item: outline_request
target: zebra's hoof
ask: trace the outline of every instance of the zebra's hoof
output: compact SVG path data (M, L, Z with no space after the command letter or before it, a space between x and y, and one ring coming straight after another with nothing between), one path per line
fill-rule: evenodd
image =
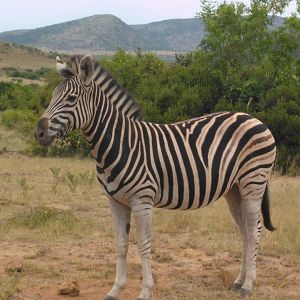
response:
M104 299L105 300L118 300L116 298L108 295L106 295Z
M242 286L242 284L238 283L233 283L232 287L231 288L232 291L240 291Z
M251 295L251 290L249 289L241 288L240 292L240 296L242 297L246 297Z

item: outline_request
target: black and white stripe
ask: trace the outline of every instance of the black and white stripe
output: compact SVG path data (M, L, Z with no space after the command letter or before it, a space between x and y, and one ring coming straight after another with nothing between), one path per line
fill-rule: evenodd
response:
M130 223L130 212L133 212L137 225L138 245L142 259L143 271L143 288L140 295L140 299L149 299L153 283L150 265L152 207L172 209L194 209L207 206L221 197L225 196L232 214L240 229L245 244L241 271L235 283L235 288L241 288L243 294L250 293L255 276L255 264L257 245L260 233L259 212L261 204L266 228L270 230L274 230L270 220L267 184L275 158L276 148L273 136L265 125L255 118L245 113L229 112L218 112L174 124L158 124L142 121L140 117L140 109L134 98L121 88L114 78L89 56L84 57L72 57L68 62L57 59L58 69L67 79L54 91L52 100L42 119L48 121L49 135L61 136L76 128L82 129L96 162L98 179L109 197L116 226L118 255L116 281L106 299L116 299L123 288L126 268L126 255L128 247L128 230L124 231Z

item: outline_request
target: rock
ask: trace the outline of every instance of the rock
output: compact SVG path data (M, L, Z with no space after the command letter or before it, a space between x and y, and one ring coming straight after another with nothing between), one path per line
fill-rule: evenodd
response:
M5 272L10 273L17 272L21 272L23 269L23 265L21 261L19 260L12 260L14 261L10 261L6 264L5 268Z
M77 296L79 295L80 291L78 284L76 281L64 281L58 285L58 294L62 295Z

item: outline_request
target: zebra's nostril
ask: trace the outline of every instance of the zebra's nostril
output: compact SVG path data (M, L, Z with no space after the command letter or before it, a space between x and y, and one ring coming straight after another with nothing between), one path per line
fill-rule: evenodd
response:
M46 134L45 135L45 130L44 130L40 128L36 128L35 133L34 131L34 135L37 140L41 140L45 138Z

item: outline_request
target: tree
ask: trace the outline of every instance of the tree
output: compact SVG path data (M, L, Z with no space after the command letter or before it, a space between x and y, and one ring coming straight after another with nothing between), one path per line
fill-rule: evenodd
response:
M218 102L214 108L216 110L226 109L247 111L257 116L269 126L275 136L279 150L280 166L286 161L283 172L287 172L290 168L295 166L295 160L299 165L300 141L294 133L300 131L300 78L299 73L300 21L295 15L285 19L283 24L278 27L272 26L278 18L274 15L283 11L290 1L281 0L267 1L256 0L248 7L241 3L222 4L217 7L204 0L202 4L202 10L200 14L204 21L207 33L205 38L201 43L201 48L208 58L211 69L219 81L219 87L214 89L220 92Z

